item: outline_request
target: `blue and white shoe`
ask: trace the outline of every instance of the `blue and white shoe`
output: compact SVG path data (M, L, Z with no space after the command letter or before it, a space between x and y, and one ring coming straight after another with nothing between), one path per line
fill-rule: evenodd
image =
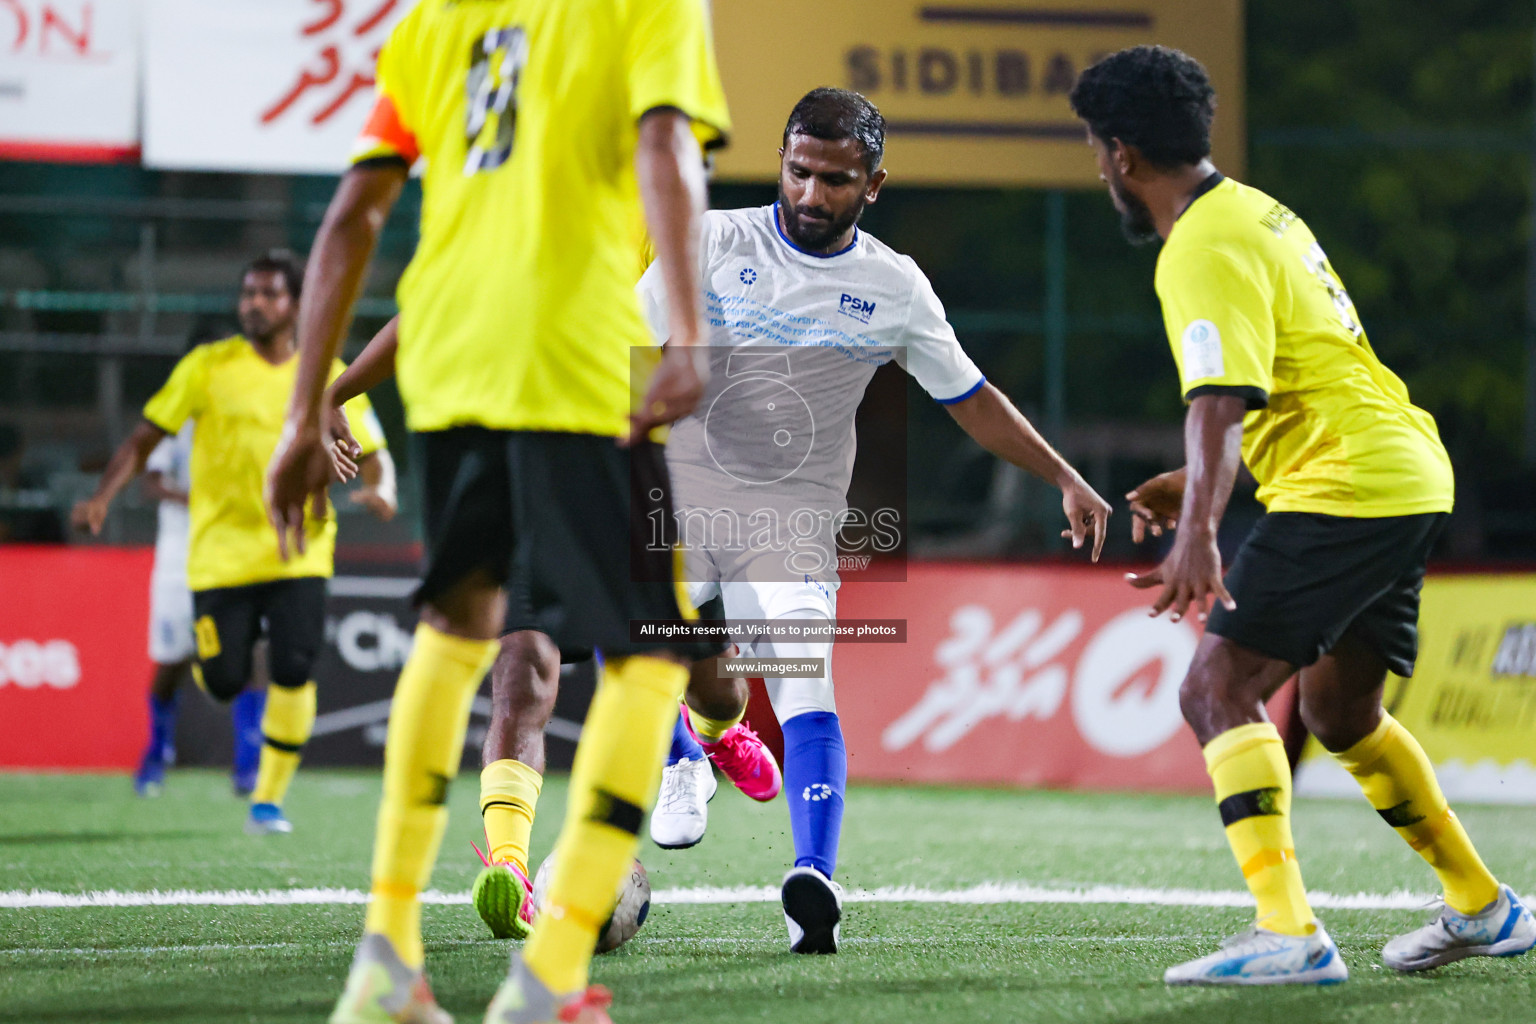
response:
M232 790L235 796L243 799L248 798L255 789L258 773L256 767L245 770L236 769L231 772L231 782Z
M134 791L139 797L151 798L160 796L163 790L167 762L161 750L153 745L143 756L133 779Z
M250 809L250 814L244 826L246 834L255 836L271 834L285 834L293 832L293 826L286 818L278 805L269 803L253 803Z
M1167 969L1164 982L1170 985L1270 985L1289 984L1332 985L1348 980L1348 971L1334 943L1320 922L1314 920L1314 932L1305 936L1289 936L1259 927L1225 940L1220 952Z
M1405 973L1431 969L1462 959L1475 956L1515 957L1536 948L1536 919L1507 885L1500 885L1498 899L1477 915L1465 915L1443 905L1438 908L1435 918L1423 927L1393 939L1384 946L1382 958L1388 966Z

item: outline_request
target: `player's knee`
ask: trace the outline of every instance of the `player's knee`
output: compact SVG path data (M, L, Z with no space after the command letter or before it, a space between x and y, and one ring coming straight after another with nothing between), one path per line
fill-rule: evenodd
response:
M193 667L194 680L210 697L221 703L227 703L233 700L245 687L248 681L243 673L234 671L219 658L211 661L195 663Z
M271 684L288 689L296 689L307 685L312 675L313 659L296 654L278 652L274 649L269 656L269 672ZM247 680L241 680L236 691L245 687Z
M1247 680L1234 677L1231 671L1196 658L1181 685L1179 697L1182 716L1202 745L1228 729L1251 720L1253 711L1261 703L1250 695Z
M1301 718L1308 731L1330 752L1345 751L1370 735L1380 721L1380 715L1371 708L1358 706L1343 702L1312 699L1303 691L1300 707Z

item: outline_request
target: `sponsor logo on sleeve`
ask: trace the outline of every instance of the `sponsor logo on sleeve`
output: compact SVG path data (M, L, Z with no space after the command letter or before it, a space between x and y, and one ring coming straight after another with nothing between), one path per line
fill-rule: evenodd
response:
M1206 319L1197 319L1187 325L1182 334L1182 362L1185 380L1190 382L1205 379L1223 377L1225 373L1220 331L1214 323Z

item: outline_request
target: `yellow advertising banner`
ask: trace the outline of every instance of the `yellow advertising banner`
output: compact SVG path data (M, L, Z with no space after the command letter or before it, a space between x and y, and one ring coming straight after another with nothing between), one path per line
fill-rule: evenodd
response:
M1389 710L1419 740L1433 762L1447 795L1453 800L1536 804L1536 575L1434 577L1426 581L1420 618L1421 650L1413 678L1388 677L1385 700ZM1359 792L1352 781L1313 740L1296 777L1298 792L1322 795Z
M1213 158L1223 170L1240 176L1244 171L1243 14L1242 0L1143 0L1048 3L899 0L713 0L718 56L736 128L733 143L718 159L721 180L776 181L779 147L787 115L801 95L820 85L858 90L876 103L888 121L887 166L899 182L937 185L1075 187L1100 185L1080 124L1072 113L1067 97L1080 71L1103 55L1132 45L1157 43L1185 50L1209 68L1218 96Z

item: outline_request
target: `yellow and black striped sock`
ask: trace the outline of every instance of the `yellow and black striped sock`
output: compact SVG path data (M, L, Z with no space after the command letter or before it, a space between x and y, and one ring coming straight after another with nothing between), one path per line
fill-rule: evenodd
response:
M512 759L500 759L484 767L481 774L480 805L488 846L487 854L494 863L514 862L527 873L531 832L543 777L526 764Z
M1227 838L1246 882L1256 901L1258 923L1268 930L1289 935L1305 935L1313 931L1313 919L1296 856L1289 817L1291 804L1291 777L1283 743L1276 728L1271 723L1254 723L1227 730L1205 745L1204 754Z
M1461 823L1447 803L1430 762L1417 740L1399 723L1384 711L1380 724L1369 736L1334 757L1353 775L1373 807L1435 871L1443 887L1447 905L1464 914L1476 914L1498 898L1498 884L1480 858Z
M702 743L716 743L732 728L744 720L746 710L745 706L734 718L727 720L718 720L707 718L688 705L687 712L694 732Z
M612 911L619 886L636 853L643 817L654 801L678 706L689 673L682 666L655 657L637 656L609 661L586 720L571 777L566 819L556 850L556 862L548 899L522 955L526 967L557 995L574 992L585 986L598 929Z
M316 684L312 681L300 687L269 685L261 725L263 740L256 782L250 798L251 802L281 805L301 760L303 747L310 737L316 716Z
M421 940L419 894L427 886L447 822L446 791L460 764L471 703L480 682L500 647L496 641L472 640L445 634L424 623L417 626L412 652L401 672L391 707L385 752L383 795L378 814L372 872L372 893L364 930L387 936L406 965L419 968L424 958Z

